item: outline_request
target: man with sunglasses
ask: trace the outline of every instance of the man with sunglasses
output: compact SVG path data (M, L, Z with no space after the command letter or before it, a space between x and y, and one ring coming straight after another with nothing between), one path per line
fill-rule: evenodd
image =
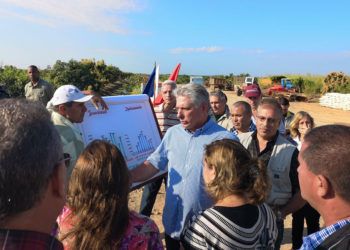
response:
M0 104L0 219L0 249L63 249L62 245L51 233L54 227L56 219L65 203L66 189L66 168L64 163L68 156L64 157L59 135L50 119L50 115L42 104L24 99L1 99Z
M281 135L278 131L282 115L282 111L278 102L272 98L267 98L260 101L256 114L256 123L257 131L240 134L238 136L242 145L246 147L253 157L257 157L265 163L271 184L271 190L268 197L267 202L274 211L277 219L276 221L279 232L276 244L276 249L279 249L283 238L284 219L287 215L300 209L306 202L301 198L297 172L298 162L298 152L297 148Z

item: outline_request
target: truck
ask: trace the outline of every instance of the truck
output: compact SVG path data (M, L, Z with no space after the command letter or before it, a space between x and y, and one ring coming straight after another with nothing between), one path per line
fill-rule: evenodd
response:
M258 78L256 77L252 77L248 76L250 77L245 77L245 79L244 86L248 86L249 85L254 84L258 85Z
M289 99L291 101L306 101L307 99L306 97L300 94L298 94L299 90L298 88L293 85L292 80L291 80L287 78L282 78L280 82L280 84L276 84L268 89L268 95L273 96L277 96L282 95Z
M204 80L202 76L190 76L190 83L204 85Z
M240 87L237 86L236 91L238 96L240 96L245 93L245 88L250 85L254 84L259 86L258 82L258 78L257 77L253 77L249 76L250 77L245 77L245 79L243 85Z
M268 89L268 95L273 95L273 96L279 93L296 93L297 91L293 84L291 80L287 78L282 78L280 82L280 84L276 84Z
M293 89L294 87L294 86L291 80L287 78L282 78L281 81L281 86L287 89Z

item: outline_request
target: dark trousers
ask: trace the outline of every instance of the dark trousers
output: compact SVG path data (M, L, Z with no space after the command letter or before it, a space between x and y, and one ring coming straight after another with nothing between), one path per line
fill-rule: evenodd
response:
M170 235L165 234L165 238L166 248L168 250L179 250L180 248L180 242L182 241L174 239L169 236Z
M320 230L320 226L319 222L320 214L313 208L308 204L306 204L306 205L296 212L292 214L292 248L294 249L298 249L301 247L303 240L304 219L306 220L307 228L307 234L309 235Z
M159 179L144 186L144 188L141 200L140 210L140 214L150 217L152 212L153 207L156 199L158 192L159 192L163 179L166 185L167 179L166 177Z
M284 233L284 220L282 219L276 219L276 223L278 231L278 233L277 238L275 244L275 249L278 250L280 249L283 239Z

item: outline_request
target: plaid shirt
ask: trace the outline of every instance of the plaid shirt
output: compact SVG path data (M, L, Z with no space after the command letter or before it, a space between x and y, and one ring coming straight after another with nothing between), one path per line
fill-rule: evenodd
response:
M251 120L248 132L252 132L256 130L256 126L253 122L252 120ZM234 128L231 128L230 132L231 132L235 135L237 136L238 135L238 131L233 127Z
M60 242L54 237L48 234L38 232L22 230L18 230L0 229L0 249L14 249L18 250L25 249L48 250L46 249L55 250L63 250L63 246L61 242Z
M301 250L316 249L325 239L344 226L348 224L350 224L350 219L344 219L321 230L303 238L303 243L300 249Z

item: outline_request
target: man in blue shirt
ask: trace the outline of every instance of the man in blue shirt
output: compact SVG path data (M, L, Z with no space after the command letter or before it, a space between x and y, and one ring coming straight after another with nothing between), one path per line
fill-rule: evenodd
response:
M146 180L151 177L159 171L168 168L168 180L166 192L165 206L163 213L163 223L165 230L165 237L167 249L180 249L180 235L187 220L200 211L210 207L212 202L205 190L205 186L202 173L204 146L216 140L226 138L237 139L234 135L215 123L208 115L210 105L209 100L209 95L205 88L201 85L195 84L188 84L178 89L176 102L177 114L181 124L169 128L158 148L155 151L145 162L135 169L131 170L132 179L134 182Z
M350 249L350 194L350 160L349 156L350 152L349 146L350 138L350 127L339 125L327 125L313 129L305 136L299 156L299 163L298 174L302 197L306 200L320 213L324 220L325 228L304 238L301 249Z

